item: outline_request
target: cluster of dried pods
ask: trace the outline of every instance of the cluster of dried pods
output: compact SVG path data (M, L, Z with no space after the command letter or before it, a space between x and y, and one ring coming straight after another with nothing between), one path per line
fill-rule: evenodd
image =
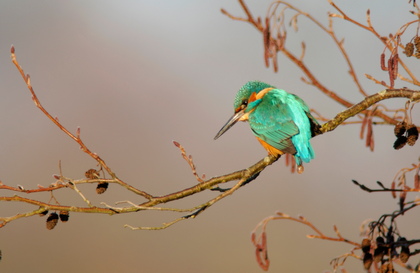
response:
M403 52L407 57L409 57L413 56L419 59L420 59L420 38L419 36L415 36L417 37L414 37L413 41L408 42L405 46L405 48Z
M85 177L89 179L98 179L100 176L99 171L94 169L89 169L89 170L85 172ZM101 182L97 184L96 190L97 194L102 194L107 190L109 183L105 182Z
M46 221L46 227L48 230L52 230L57 224L59 219L62 221L60 222L67 222L69 219L69 212L67 211L59 211L59 213L55 212L50 213ZM50 211L46 210L39 214L40 216L44 216L48 214L49 212Z
M397 124L394 129L394 133L397 138L395 142L394 143L393 147L397 150L402 148L407 144L412 147L416 142L419 136L419 133L417 127L413 124L408 124L404 121Z
M63 222L67 222L69 219L69 211L65 211L63 210L58 212L51 212L48 217L46 221L46 227L49 231L50 230L54 229L57 224L59 219ZM99 171L98 171L94 169L89 169L89 170L85 172L85 174L86 178L91 179L98 179L99 177ZM108 186L109 183L105 182L101 182L97 184L96 190L97 194L101 194L105 192L107 190ZM41 216L44 216L48 214L49 212L50 211L46 210L38 214Z
M378 263L382 263L381 267L379 272L384 273L389 273L393 272L397 273L393 267L392 263L390 261L393 257L398 257L402 263L406 263L409 259L410 255L409 243L406 238L400 237L394 242L394 236L386 236L386 240L381 236L376 237L375 244L372 244L372 240L367 238L363 239L362 244L362 250L364 254L363 259L363 264L365 269L367 270L371 267L373 262ZM385 260L384 257L389 255L390 259ZM397 248L400 248L398 253Z

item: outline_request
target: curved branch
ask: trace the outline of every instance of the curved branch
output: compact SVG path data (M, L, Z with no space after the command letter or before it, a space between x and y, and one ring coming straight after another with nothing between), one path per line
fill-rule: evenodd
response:
M227 196L232 194L242 186L252 181L268 166L274 163L279 157L269 155L248 168L205 180L198 175L191 156L187 156L184 148L178 143L173 142L181 150L182 157L186 160L198 182L197 184L188 188L160 196L155 196L136 188L121 180L111 170L104 160L94 153L85 145L80 136L80 128L74 135L62 125L57 118L52 117L42 105L36 95L30 82L30 77L24 73L16 58L14 46L11 50L12 61L20 72L31 94L35 105L61 130L68 136L81 146L83 151L97 161L100 165L113 179L101 178L97 170L89 170L86 174L87 179L71 179L63 176L60 169L60 175L53 176L59 180L48 187L39 186L35 189L25 189L21 186L17 187L8 186L0 182L0 189L29 193L50 192L66 188L76 191L89 207L67 206L47 203L18 196L8 197L0 197L0 201L9 201L22 202L34 205L40 208L29 213L0 218L3 223L0 227L13 220L38 214L46 210L55 210L88 213L97 213L110 214L135 212L149 209L179 212L192 212L191 214L178 218L160 227L138 227L126 226L135 229L159 229L166 228L182 220L194 218L206 209ZM138 195L148 199L142 203L138 205L128 201L129 206L123 207L98 207L93 205L75 185L85 183L95 183L102 184L115 183ZM342 104L349 105L348 109L340 113L334 118L328 121L315 131L315 136L331 131L348 119L364 111L379 101L396 97L404 97L412 101L420 100L420 92L406 89L388 89L367 97L359 103L353 106L348 102L343 100ZM168 208L157 207L158 205L168 203L205 191L206 190L219 190L220 194L206 202L188 209ZM216 186L232 181L238 181L232 188L222 189ZM300 60L296 60L311 79L311 73ZM313 78L313 84L323 87ZM326 89L323 91L330 92L333 96L336 94ZM258 21L250 21L257 25ZM376 115L380 115L380 111L376 111ZM291 59L295 57L290 54Z
M343 111L338 114L331 120L323 124L322 127L317 135L320 134L331 131L333 130L347 119L354 116L380 101L392 98L406 98L412 101L416 101L420 100L420 91L416 91L410 90L404 88L402 89L387 89L367 97L362 101Z

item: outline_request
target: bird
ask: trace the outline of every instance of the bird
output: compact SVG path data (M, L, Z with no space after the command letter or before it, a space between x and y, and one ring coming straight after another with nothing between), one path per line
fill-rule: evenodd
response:
M216 140L239 121L248 121L252 131L262 146L266 149L268 153L274 156L280 156L284 154L289 154L293 155L297 166L297 173L303 173L304 169L302 162L309 163L315 156L310 140L316 133L319 130L320 126L316 119L311 115L310 110L306 103L298 96L277 88L269 84L259 81L249 81L238 90L234 102L234 114L219 131L214 138Z

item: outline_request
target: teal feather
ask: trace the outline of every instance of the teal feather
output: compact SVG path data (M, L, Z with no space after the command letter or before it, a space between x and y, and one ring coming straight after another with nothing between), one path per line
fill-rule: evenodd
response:
M234 109L236 109L242 104L244 100L248 99L253 92L257 93L262 90L268 88L272 88L274 87L266 83L258 81L250 81L243 85L237 93L235 98L234 105Z
M268 92L259 100L250 103L244 112L250 112L249 117L249 123L252 130L255 135L267 143L280 151L294 155L297 164L301 165L303 161L307 163L316 156L310 143L310 138L312 137L311 122L318 126L317 122L312 116L308 107L304 101L297 96L280 89L273 89ZM238 92L234 104L235 110L242 104L244 100L248 99L253 92L257 93L266 88L274 88L273 86L259 81L253 81L246 83Z

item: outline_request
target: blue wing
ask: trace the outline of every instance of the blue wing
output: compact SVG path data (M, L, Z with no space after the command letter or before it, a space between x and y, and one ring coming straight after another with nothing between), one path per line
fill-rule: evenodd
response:
M308 162L315 156L309 140L312 136L311 129L311 125L308 117L309 113L309 109L305 103L298 97L283 90L273 89L263 97L261 102L249 116L249 121L251 128L255 135L263 140L275 148L283 152L295 155L298 165L301 165L301 160Z

